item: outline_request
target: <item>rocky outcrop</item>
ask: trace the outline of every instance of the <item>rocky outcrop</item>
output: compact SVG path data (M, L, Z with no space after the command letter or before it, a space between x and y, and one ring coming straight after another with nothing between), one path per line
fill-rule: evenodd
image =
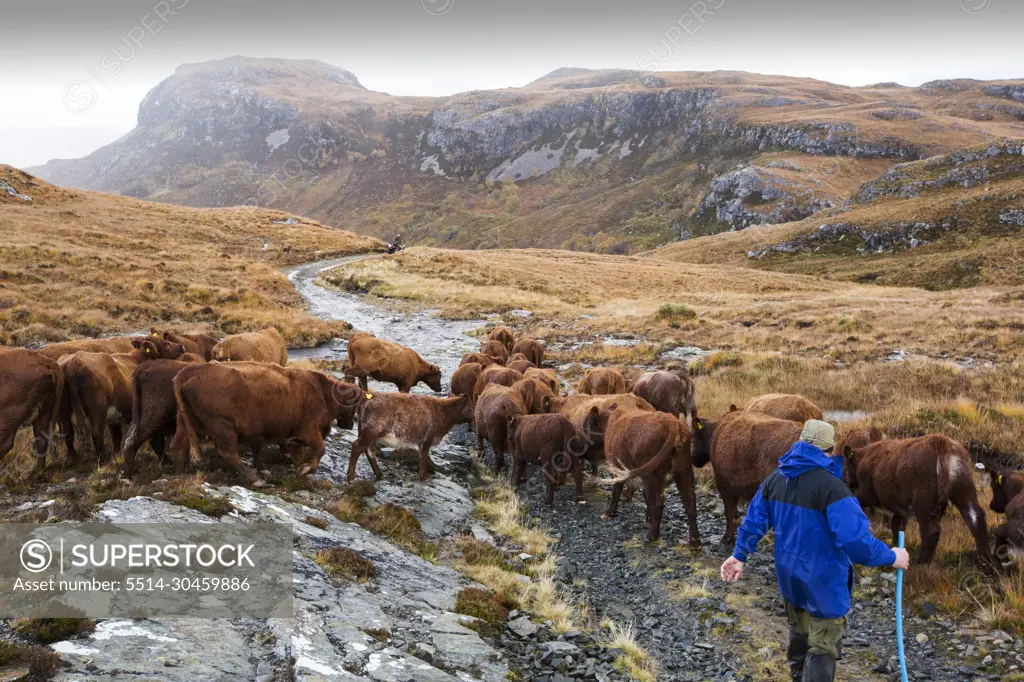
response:
M923 222L902 222L877 228L868 228L849 223L823 224L813 231L797 238L774 244L769 244L747 252L747 257L753 259L763 259L774 254L790 254L806 252L816 252L827 246L835 246L849 237L853 240L844 247L849 249L851 244L855 244L853 250L857 253L885 253L903 249L913 249L933 241L940 234L956 228L958 224L956 218L943 220L939 223Z
M1024 102L1024 86L1020 85L991 85L984 88L985 93L990 96L1014 100L1018 102Z
M866 203L882 197L910 198L949 186L968 188L998 179L1024 173L1024 140L1004 139L989 144L956 151L949 154L933 157L920 162L897 164L876 179L863 185L853 200L858 203Z
M756 224L773 224L803 219L821 210L838 206L842 198L824 196L805 186L799 186L763 168L747 167L720 176L713 181L710 190L699 206L695 216L697 220L713 220L727 225L729 229L739 229Z

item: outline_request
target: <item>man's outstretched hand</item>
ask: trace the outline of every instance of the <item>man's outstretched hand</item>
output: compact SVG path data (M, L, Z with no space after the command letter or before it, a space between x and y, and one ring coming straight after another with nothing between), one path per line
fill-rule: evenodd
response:
M895 569L908 569L910 560L908 552L904 549L897 547L893 547L892 549L896 556L896 559L892 565Z
M736 582L742 577L745 564L734 557L730 557L723 564L721 568L721 576L724 582Z

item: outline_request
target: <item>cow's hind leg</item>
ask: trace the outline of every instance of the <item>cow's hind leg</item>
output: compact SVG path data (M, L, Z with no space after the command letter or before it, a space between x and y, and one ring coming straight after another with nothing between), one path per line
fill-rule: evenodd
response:
M238 448L238 439L236 433L232 430L217 435L214 440L218 456L225 462L231 465L244 480L252 487L263 487L265 483L257 473L243 463Z
M978 558L984 565L990 561L987 524L984 512L978 503L976 492L972 484L963 484L961 490L954 490L953 499L958 511L974 537Z
M918 555L918 563L925 564L930 563L933 557L939 541L941 533L941 513L935 513L932 509L926 512L917 514L917 518L921 537L921 544Z
M609 519L615 517L617 513L617 509L624 485L623 483L618 483L613 485L612 490L612 494L610 503L606 513L602 515L602 518Z
M40 470L45 466L46 458L53 440L53 420L54 412L57 408L56 397L53 393L48 393L41 403L35 419L32 424L34 439L33 443L36 456L35 470Z
M721 548L726 551L730 551L735 543L737 530L738 500L733 494L726 492L722 487L718 487L722 498L726 520L726 530L721 543Z
M0 461L12 450L14 444L19 424L7 424L0 427Z
M656 475L643 478L643 482L645 498L647 502L650 525L648 530L647 541L652 542L658 540L660 536L660 529L664 508L663 477Z
M190 441L182 413L179 411L177 418L177 423L175 432L169 447L171 460L174 464L176 475L181 475L185 473L186 467L188 461L190 446Z
M419 465L419 477L421 481L427 480L429 474L430 456L430 443L425 443L420 446L419 450L420 454Z
M699 548L701 543L698 526L696 502L696 496L694 488L694 476L692 466L688 465L673 472L673 478L686 512L689 532L689 543L692 548Z

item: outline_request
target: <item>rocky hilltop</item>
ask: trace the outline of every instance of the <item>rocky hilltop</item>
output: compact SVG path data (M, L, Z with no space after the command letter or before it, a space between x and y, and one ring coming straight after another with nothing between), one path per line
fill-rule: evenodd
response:
M468 92L442 98L402 97L367 90L353 73L317 61L236 58L183 66L149 93L140 106L137 128L123 138L83 159L52 161L32 171L55 183L197 206L258 205L286 209L383 237L402 231L409 241L446 246L560 246L600 251L631 252L695 235L802 218L843 203L854 189L895 163L947 153L1001 136L1024 136L1019 94L1024 86L1016 82L936 81L914 89L890 83L855 89L815 80L734 72L651 73L625 70L558 69L522 87ZM817 160L835 158L850 181L837 188Z

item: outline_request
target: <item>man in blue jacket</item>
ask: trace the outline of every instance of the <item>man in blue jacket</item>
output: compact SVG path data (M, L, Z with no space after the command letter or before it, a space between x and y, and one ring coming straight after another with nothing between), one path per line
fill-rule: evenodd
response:
M805 425L800 438L779 461L779 466L761 485L750 505L738 535L733 555L722 565L721 574L725 582L735 582L742 577L744 563L770 527L775 533L775 563L779 589L785 601L790 630L790 641L787 654L793 682L822 682L834 680L840 638L850 606L853 583L853 563L869 566L890 566L907 569L910 557L904 549L889 547L872 536L869 523L858 502L842 479L842 458L828 456L834 447L834 428L823 421L809 420Z

